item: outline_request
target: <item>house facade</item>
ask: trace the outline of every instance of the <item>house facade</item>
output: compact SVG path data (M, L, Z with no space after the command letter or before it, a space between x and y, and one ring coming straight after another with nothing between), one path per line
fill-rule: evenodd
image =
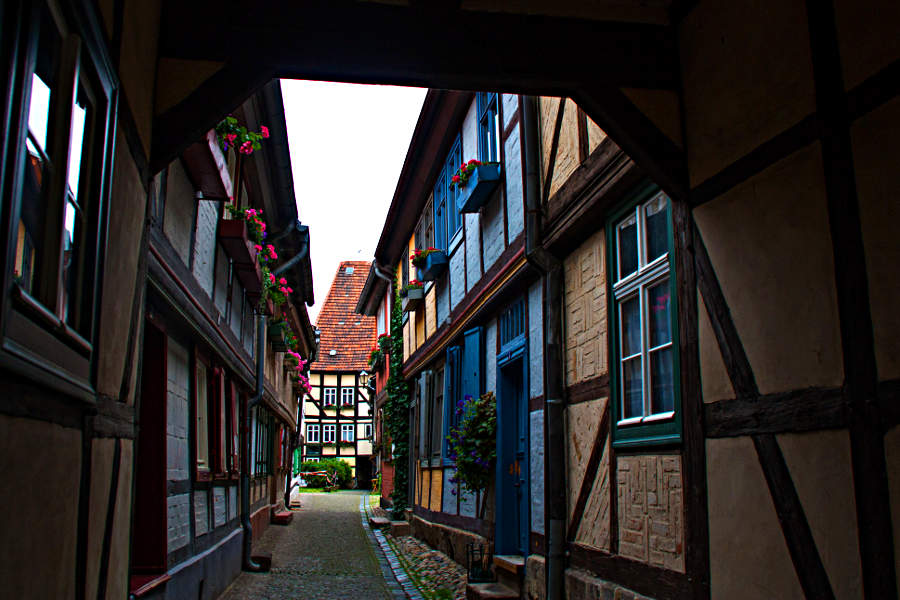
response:
M320 350L317 360L310 365L310 391L303 398L303 444L302 461L338 458L349 463L357 488L369 489L377 467L373 455L374 422L371 398L372 394L368 386L369 355L377 337L375 319L357 314L353 310L369 271L370 263L362 261L342 261L340 265L316 321L320 334Z

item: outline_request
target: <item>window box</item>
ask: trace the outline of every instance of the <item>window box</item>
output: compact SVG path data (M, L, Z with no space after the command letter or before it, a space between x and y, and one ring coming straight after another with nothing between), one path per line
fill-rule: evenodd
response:
M262 290L262 272L257 260L254 245L249 239L245 220L240 219L225 219L220 221L219 228L219 239L227 256L233 261L234 268L240 282L250 296L259 295Z
M458 203L460 212L465 213L476 213L487 203L499 183L500 169L500 164L483 164L475 167L465 186L459 189Z
M272 345L273 351L280 352L285 352L288 348L285 337L285 329L283 324L280 323L268 326L268 338Z
M221 151L215 130L209 130L203 140L189 146L182 154L182 158L201 195L200 199L226 199L234 195L233 188L233 183L230 176L225 155Z
M411 312L415 311L424 299L424 288L412 288L407 290L406 295L402 301L402 308L403 312Z
M448 268L448 259L447 254L441 251L432 252L426 257L424 266L421 270L423 281L434 281Z

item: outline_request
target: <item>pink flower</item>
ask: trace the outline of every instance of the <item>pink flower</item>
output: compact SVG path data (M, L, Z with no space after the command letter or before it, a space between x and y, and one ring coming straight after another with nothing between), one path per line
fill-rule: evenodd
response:
M226 134L225 139L229 142L233 142L236 138L237 137L236 134L230 133L231 134Z
M279 279L279 283L283 285L285 285L287 284L287 280L283 277Z
M262 246L258 244L255 244L254 247L257 252L261 252L262 250Z
M261 126L261 133L263 138L268 138L270 137L269 130L266 126Z
M275 279L276 281L274 274L270 273L269 276L270 282L275 283Z

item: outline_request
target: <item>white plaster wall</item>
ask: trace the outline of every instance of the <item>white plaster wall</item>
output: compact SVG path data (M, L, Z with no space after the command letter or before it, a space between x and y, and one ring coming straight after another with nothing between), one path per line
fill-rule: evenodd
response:
M189 463L188 440L189 419L188 404L189 382L189 351L184 347L169 337L168 342L167 377L167 479L171 481L181 481L189 479Z
M520 139L519 128L515 128L505 143L505 155L506 203L509 241L515 240L524 228L524 205Z
M530 398L540 396L543 392L543 319L542 315L543 309L542 282L538 281L529 288L528 295L528 322L529 326L528 339L528 350L530 371L529 376Z
M456 307L463 298L465 293L465 254L462 243L452 252L449 261L450 299L451 310Z
M474 96L462 125L461 132L462 155L464 162L473 159L478 159L477 142L477 103Z
M543 534L545 530L544 509L544 418L543 411L532 411L529 415L530 432L529 469L531 504L531 531Z
M213 516L214 528L223 525L227 521L226 488L220 487L215 487L213 490Z
M444 469L443 474L442 512L449 514L456 515L457 513L457 494L453 493L457 488L456 484L452 483L450 480L456 472L455 469Z
M502 94L502 109L503 125L504 129L509 125L518 108L518 95L512 94Z
M195 532L198 537L206 534L209 530L209 505L208 494L206 490L201 490L193 492L194 504Z
M465 223L465 245L467 284L467 291L472 289L476 283L477 284L481 277L481 242L480 215L476 213L464 215Z
M477 517L476 511L477 507L476 496L474 493L462 489L458 492L460 496L459 515L470 517Z
M497 332L496 325L496 319L492 319L485 327L485 391L496 393L496 336Z
M216 250L217 256L215 274L215 289L214 302L216 307L220 314L224 314L226 308L227 288L227 279L229 264L228 259L223 250L219 245Z
M189 541L190 532L189 528L190 494L181 494L179 495L171 496L167 498L167 551L171 552L187 545Z
M200 285L212 299L213 290L216 243L216 228L218 216L218 208L216 202L202 201L198 203L194 250L193 274Z
M447 277L441 277L435 282L436 306L436 313L437 327L440 328L448 319L450 310L449 306L450 302L449 295L449 286Z
M238 506L237 497L237 486L233 486L228 489L228 520L234 520L237 516L237 510Z
M504 196L503 187L499 186L494 196L482 209L480 214L483 231L483 261L484 269L488 270L494 264L505 249L503 200Z

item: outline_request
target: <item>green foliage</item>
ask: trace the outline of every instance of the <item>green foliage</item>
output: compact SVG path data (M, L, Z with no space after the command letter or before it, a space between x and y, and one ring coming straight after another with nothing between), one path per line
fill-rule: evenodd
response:
M319 461L304 461L301 466L301 472L327 471L329 476L304 476L307 486L317 488L329 486L331 481L343 488L349 487L352 479L352 471L350 465L344 460L334 458L330 458Z
M402 518L403 510L408 506L407 491L409 475L408 469L409 443L409 386L402 376L403 351L402 318L401 302L398 295L395 296L390 318L390 376L387 383L388 396L384 406L385 425L394 447L392 459L395 466L394 490L392 494L393 508L393 517L397 519ZM394 289L399 290L396 279Z
M233 148L240 153L249 155L261 148L261 140L269 137L269 129L263 125L259 133L250 131L244 126L240 124L234 116L229 115L215 127L219 143L223 151Z
M484 490L490 485L494 477L494 467L496 459L496 428L497 422L495 397L493 392L489 392L476 399L468 396L458 402L455 410L459 420L459 425L451 429L448 437L448 457L456 463L456 475L450 480L473 492Z

